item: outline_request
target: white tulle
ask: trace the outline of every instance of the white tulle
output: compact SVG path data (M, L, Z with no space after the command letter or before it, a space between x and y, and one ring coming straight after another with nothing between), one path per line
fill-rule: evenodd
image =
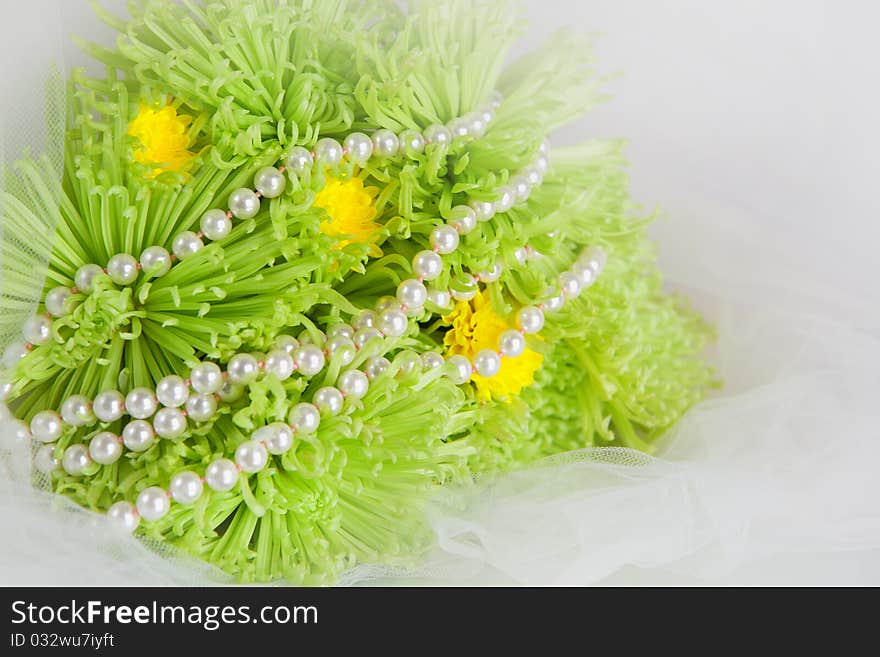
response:
M880 322L875 299L835 284L828 267L847 267L825 255L805 259L816 266L799 269L792 254L801 249L797 234L775 234L766 218L694 198L685 205L667 210L677 219L660 222L655 233L670 287L687 294L718 327L718 342L711 355L726 386L690 412L653 457L623 449L592 449L560 455L529 468L463 489L443 489L428 510L438 543L421 568L410 571L365 566L347 574L343 583L518 584L880 583L880 395ZM14 442L10 422L3 422L0 491L0 584L197 584L229 582L222 573L165 547L113 533L103 519L29 485L27 446Z

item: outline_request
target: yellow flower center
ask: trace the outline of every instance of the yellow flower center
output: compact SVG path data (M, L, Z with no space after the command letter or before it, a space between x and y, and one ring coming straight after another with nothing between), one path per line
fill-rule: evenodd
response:
M500 336L512 327L494 311L486 291L481 291L469 302L458 302L449 315L443 316L443 321L451 326L443 338L449 355L462 355L473 361L474 356L483 349L497 350ZM487 378L474 373L470 379L476 386L478 398L482 400L498 399L507 400L520 393L522 389L534 382L534 374L542 364L543 356L527 347L523 354L514 358L502 358L500 371L493 377Z
M188 149L191 144L188 128L192 122L192 116L178 114L174 107L167 105L159 109L141 104L138 114L128 127L128 134L136 138L140 143L140 147L134 151L133 160L152 167L148 177L154 177L166 171L181 171L188 165L194 156Z
M342 238L336 246L340 248L352 243L366 243L371 245L371 253L379 250L373 243L381 226L375 221L377 214L375 199L379 190L374 187L365 187L362 179L358 177L342 180L328 177L326 185L316 196L313 203L315 207L324 209L328 216L320 225L321 233Z

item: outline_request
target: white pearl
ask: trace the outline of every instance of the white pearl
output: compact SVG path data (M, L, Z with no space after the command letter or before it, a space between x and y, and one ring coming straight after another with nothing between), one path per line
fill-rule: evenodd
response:
M128 254L117 254L110 259L107 265L107 274L114 283L118 285L131 285L137 278L139 273L137 260L132 256Z
M433 248L437 249L440 254L448 254L453 252L458 248L460 241L459 233L452 226L444 225L433 229L430 235L430 242Z
M424 369L429 370L441 367L445 364L445 359L438 353L434 351L427 351L422 353L421 357Z
M497 110L502 104L503 96L500 91L496 90L492 92L489 103L490 107Z
M305 173L311 169L313 165L313 157L307 149L301 146L296 146L291 151L286 161L286 168L294 174L301 175Z
M299 433L308 434L314 433L318 428L320 424L321 418L319 410L314 404L303 402L293 407L289 413L288 418L288 422L295 432Z
M344 148L347 152L349 158L355 163L359 165L365 165L373 154L373 143L368 136L360 132L355 132L348 135L344 141Z
M470 273L463 273L455 281L450 290L451 296L458 301L468 301L474 298L478 290L478 285L476 280Z
M63 432L64 426L61 416L54 411L48 410L44 410L35 414L31 420L30 425L30 431L34 440L45 443L50 443L54 442L60 437Z
M579 258L579 262L592 269L596 277L602 272L607 262L607 254L601 247L595 246L590 246L582 252Z
M47 312L53 316L57 317L61 317L69 313L68 302L71 295L70 289L62 286L54 288L47 293L45 301L45 307Z
M439 145L449 145L452 141L452 134L446 126L438 124L434 124L425 129L424 133L425 139L428 144Z
M459 385L466 383L470 378L473 372L472 366L469 360L465 357L461 355L455 355L447 359L447 375L454 384Z
M444 270L442 258L438 254L428 250L423 250L414 256L412 262L413 271L416 275L424 280L435 280Z
M274 166L269 166L261 169L255 174L254 181L254 187L264 198L275 198L279 196L284 192L286 185L286 180L283 174Z
M140 521L140 517L135 507L127 501L120 501L113 504L107 511L107 517L112 524L119 529L128 533L133 532L138 526Z
M171 257L168 251L162 247L158 246L150 246L141 253L140 261L141 267L145 275L153 277L161 277L168 273L172 265Z
M343 366L350 364L354 359L356 355L356 349L352 340L343 336L338 336L328 340L326 344L327 351L331 358L336 357Z
M112 433L104 431L97 434L91 439L88 448L91 459L97 463L104 465L109 465L115 463L120 457L122 453L122 448L119 437Z
M230 359L227 365L227 371L230 381L241 384L248 384L254 381L258 378L260 371L259 365L257 359L250 354L245 353L243 354L237 354Z
M461 234L468 234L476 227L477 223L476 215L473 209L468 206L461 205L453 207L450 211L449 218L447 224Z
M494 120L496 115L494 111L491 106L487 106L480 110L479 111L480 116L484 123L488 126Z
M231 490L237 482L239 477L239 473L235 463L228 459L221 458L212 462L206 470L205 479L205 483L213 490L219 492L225 492Z
M514 178L510 182L510 184L514 194L515 202L521 203L527 201L531 193L531 187L527 180L523 177L519 176Z
M236 463L243 472L250 473L255 473L261 471L266 465L268 461L268 453L266 447L258 442L252 440L241 444L235 451L234 457Z
M539 186L543 181L543 174L536 167L532 166L527 169L523 174L524 178L530 186L535 187Z
M2 360L4 368L9 369L15 368L22 359L29 353L26 344L19 342L11 344L4 350Z
M151 424L144 420L135 420L128 423L123 430L122 435L123 443L128 450L135 452L141 452L146 450L154 443L155 437L155 432Z
M400 147L400 152L411 157L421 154L424 151L425 143L424 137L418 132L414 130L405 130L399 135Z
M257 442L265 444L266 448L269 453L277 455L283 454L290 450L294 441L294 436L293 431L290 426L280 422L277 422L260 428L253 434L252 439Z
M399 151L400 143L396 134L389 130L385 129L380 129L375 132L372 137L373 151L377 157L388 158L395 156Z
M515 201L515 197L513 189L507 186L503 186L495 190L498 196L494 203L494 209L496 213L500 213L509 211L512 208Z
M369 387L369 380L365 373L358 370L348 370L339 377L337 384L338 388L345 397L355 399L362 399L366 394Z
M528 306L520 309L518 316L518 323L520 327L525 333L532 334L540 332L544 325L544 314L539 308Z
M371 340L375 338L382 338L383 334L379 329L370 327L372 328L365 328L357 331L353 339L356 348L361 349Z
M397 297L385 295L379 298L375 308L377 313L381 313L387 310L398 309L400 305L396 298Z
M349 324L336 324L329 329L327 333L328 337L332 338L341 336L349 339L353 339L356 330Z
M476 354L473 365L476 372L481 376L488 378L495 376L499 372L501 364L501 360L497 352L485 348Z
M27 424L20 420L12 418L11 414L2 420L5 424L8 420L8 427L9 431L4 431L0 432L0 437L3 441L0 445L0 453L5 449L12 451L19 451L23 448L30 452L30 446L29 444L33 437Z
M157 385L155 394L159 402L168 407L180 407L185 403L189 396L189 387L184 379L177 375L169 375L160 380Z
M468 137L470 133L470 127L467 121L462 118L458 118L453 120L448 124L448 128L452 137L453 141L459 141Z
M424 284L414 279L408 279L400 283L397 289L397 298L403 306L410 308L421 308L427 300L427 291Z
M514 358L520 356L525 350L526 344L525 339L521 333L515 330L507 330L499 337L499 350L504 357Z
M596 274L593 268L588 264L578 261L571 268L570 272L579 279L581 286L581 290L588 288L595 282Z
M216 364L210 361L204 361L193 367L190 373L190 379L192 387L196 392L203 394L213 394L219 391L223 384L223 376L220 367Z
M201 496L203 492L203 483L201 478L195 472L189 471L185 471L175 474L170 481L169 490L173 499L177 502L183 505L189 505L195 503Z
M379 356L371 359L366 363L365 370L366 375L371 381L376 379L388 370L391 364L386 357Z
M60 461L54 455L55 449L55 445L44 445L38 449L34 455L34 466L37 471L47 475L57 470L60 466Z
M281 349L292 355L295 350L299 345L299 341L292 336L285 334L281 334L276 337L274 344L277 349Z
M452 303L452 299L451 295L448 291L435 288L428 288L428 302L441 309L447 309L451 307Z
M497 282L500 278L503 272L503 267L500 262L496 261L491 271L485 271L478 274L481 282L486 283L490 283Z
M302 345L294 351L293 358L298 370L303 374L307 376L313 376L319 373L325 367L325 357L321 349L314 345Z
M549 140L544 139L539 147L539 153L545 156L549 155L550 149L550 144Z
M92 404L92 410L95 416L102 422L108 423L119 419L125 413L124 398L120 392L113 390L103 392L96 396Z
M334 167L340 163L343 157L343 148L338 141L332 138L321 138L314 146L315 158L317 162L326 166Z
M411 350L404 350L397 354L394 360L394 365L397 369L398 376L405 376L416 371L421 371L422 363L420 356Z
M158 407L158 401L155 394L152 390L145 388L135 388L128 393L125 399L125 407L126 411L132 418L141 419L145 419L151 417L156 411Z
M147 521L157 521L164 517L170 510L170 501L168 493L162 489L154 486L145 489L138 494L136 501L136 506L140 517Z
M549 159L543 156L538 158L533 162L532 167L538 172L542 175L546 174L549 168Z
M481 113L473 112L463 116L463 122L467 125L469 134L474 137L478 138L484 136L488 128L488 124L484 119Z
M216 397L212 394L197 394L189 397L186 403L186 411L188 417L197 422L206 422L210 420L215 416L218 406Z
M385 336L392 337L399 337L405 334L408 328L409 324L406 314L399 310L387 310L380 317L380 330Z
M176 439L183 435L187 428L186 416L179 408L163 408L158 411L153 419L153 426L156 434L163 438L170 439Z
M239 188L231 193L228 200L229 209L236 218L241 219L249 219L254 217L260 210L260 199L253 190L245 188Z
M85 445L79 444L74 444L66 448L62 458L62 467L68 474L76 476L81 474L91 465L92 460Z
M473 210L478 222L488 222L495 216L495 208L493 202L474 200L470 200L469 205Z
M560 292L558 293L551 287L546 294L550 295L543 303L544 308L549 311L554 312L561 310L564 304L565 300L564 294Z
M335 415L339 413L343 408L344 398L338 389L330 386L326 386L317 390L314 396L313 402L315 406L322 410L327 410L330 414Z
M76 272L74 280L77 289L84 294L89 294L93 291L93 287L95 278L104 274L102 268L95 264L87 264L80 267Z
M578 296L582 289L582 284L580 278L575 274L571 272L563 272L558 279L559 286L566 298L572 298Z
M184 231L175 238L172 245L172 250L174 254L178 259L183 260L197 253L202 249L204 245L200 237L191 231Z
M232 229L232 221L222 209L210 209L202 217L200 221L200 230L209 240L216 241L221 240L228 236Z
M358 330L366 328L375 328L378 323L378 315L375 311L365 310L352 320L352 325L355 330Z
M292 356L286 351L282 349L276 349L269 352L265 360L265 371L275 376L281 381L287 380L294 373L295 365Z
M217 394L223 402L230 403L236 401L242 397L244 393L244 388L242 385L226 381L221 387Z
M22 333L26 342L35 345L42 345L48 343L52 336L52 322L46 316L38 315L29 318L23 325Z

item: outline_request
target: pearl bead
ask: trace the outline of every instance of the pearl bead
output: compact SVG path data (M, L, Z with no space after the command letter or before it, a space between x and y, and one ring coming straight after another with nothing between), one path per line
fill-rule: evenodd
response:
M57 440L62 434L64 427L62 419L60 415L54 411L48 410L44 410L35 414L31 420L30 425L30 431L34 440L45 443L51 443Z
M371 359L366 363L365 372L368 378L372 381L376 379L388 370L391 364L386 357L379 356Z
M496 90L492 92L489 103L489 106L497 110L501 105L503 98L503 96L500 91Z
M514 358L520 356L524 352L526 345L524 337L517 330L510 330L503 332L499 339L499 350L504 357Z
M400 152L411 157L421 154L424 151L425 143L424 137L418 132L414 130L405 130L399 135L400 147Z
M317 162L326 166L334 167L340 163L343 157L343 149L337 140L330 138L321 138L316 144L314 149L315 153L315 158Z
M349 339L353 339L356 330L349 324L336 324L329 329L327 333L329 338L340 337L344 337Z
M495 376L499 372L501 364L501 360L497 352L485 348L476 354L473 365L476 372L481 376L488 378Z
M61 462L55 456L55 445L44 445L38 449L34 455L34 466L36 470L44 474L50 474L59 468Z
M478 222L488 222L495 216L495 208L493 202L474 200L470 200L469 205L474 212Z
M123 430L122 435L123 443L128 450L135 452L141 452L146 450L154 443L155 437L155 433L152 426L149 422L142 420L135 420L128 423Z
M120 457L122 453L122 448L119 437L112 433L104 431L97 434L92 438L88 446L89 454L92 460L102 465L109 465L115 463Z
M239 472L235 463L228 459L221 458L212 462L206 470L205 479L205 483L213 490L219 492L225 492L231 490L235 485L239 478Z
M398 309L400 305L396 298L397 297L385 295L379 298L376 304L376 312L381 314L387 310Z
M380 330L385 336L392 337L399 337L405 334L408 328L409 324L406 314L399 310L387 310L380 317Z
M302 402L293 407L290 411L288 417L288 422L296 433L309 434L314 433L318 428L320 424L321 418L319 410L315 405L306 402Z
M327 410L331 415L335 415L342 411L344 400L343 396L338 389L330 386L326 386L317 390L314 396L313 402L315 406L322 410Z
M592 269L596 278L602 272L607 262L607 254L601 247L595 246L590 246L582 252L579 258L579 262Z
M274 344L277 349L281 349L292 355L295 350L299 345L299 341L292 336L285 334L281 334L276 337Z
M565 300L564 294L560 292L558 293L551 287L547 292L548 295L553 295L547 298L543 303L544 309L553 312L561 310L564 304Z
M138 526L140 521L140 517L135 507L127 501L120 501L115 503L108 509L107 514L108 520L117 528L128 533L132 533Z
M384 158L391 158L399 152L400 144L398 137L392 131L385 129L380 129L375 132L372 137L373 151L376 156Z
M140 260L141 268L145 275L151 277L161 277L167 274L172 265L171 257L168 251L162 247L158 246L152 246L144 250L141 254Z
M199 252L204 246L200 237L191 231L184 231L175 238L172 245L172 250L174 254L178 259L183 260Z
M571 272L563 272L558 279L559 286L566 298L573 298L579 295L582 289L582 284L580 278L575 274Z
M261 169L255 174L254 181L254 187L264 198L275 198L279 196L284 192L286 185L286 180L283 174L274 166L269 166Z
M307 376L313 376L319 373L325 367L325 357L321 349L314 345L302 345L294 351L293 358L298 370L303 374Z
M416 371L421 371L422 363L420 356L411 350L404 350L397 354L394 360L394 365L397 369L397 375L402 377Z
M550 150L550 144L549 140L544 139L539 147L539 153L545 156L549 154Z
M0 432L0 436L3 440L0 443L0 452L7 450L15 452L19 451L23 448L30 452L30 446L29 444L33 437L27 424L17 419L12 419L11 413L3 419L4 424L8 420L7 430Z
M362 349L369 341L375 338L382 338L383 335L378 328L365 328L356 332L353 340L355 345L358 349Z
M455 355L447 359L447 375L454 384L459 385L466 383L470 378L473 372L472 366L469 360L465 357L461 355Z
M496 115L494 110L489 106L487 106L479 111L480 116L484 123L488 126L494 120Z
M84 294L89 294L93 291L94 281L98 276L104 275L102 268L95 264L87 264L80 267L76 272L74 280L77 289Z
M228 206L231 213L238 219L249 219L254 217L260 211L260 199L253 190L245 188L239 188L231 193L228 200Z
M290 426L280 422L276 422L258 429L252 436L253 440L259 443L264 443L269 453L277 455L283 454L290 450L294 441L294 436L293 431Z
M170 481L169 490L173 499L177 502L183 505L189 505L195 503L201 496L203 492L203 483L201 478L195 472L189 471L184 471L174 475Z
M268 353L265 362L265 371L277 377L281 381L287 380L294 373L295 365L292 356L286 351L282 349L275 349Z
M521 203L527 201L531 193L531 186L524 177L519 176L509 181L514 194L515 202Z
M201 232L209 239L213 241L221 240L228 236L232 229L232 221L222 209L210 209L202 217L200 223Z
M167 407L180 407L185 403L189 396L189 387L182 377L175 375L169 375L160 380L156 388L156 396L161 403Z
M310 152L305 148L301 146L296 146L291 151L286 161L286 168L291 172L298 175L302 175L311 169L313 165L313 158Z
M455 280L450 291L452 297L458 301L468 301L474 298L478 290L478 284L471 274L465 273Z
M71 475L76 476L81 474L92 464L92 460L85 445L79 444L74 444L66 448L62 458L62 467L64 471Z
M525 333L532 334L538 333L543 329L544 323L544 313L538 308L529 306L521 308L518 314L518 323L520 327Z
M147 521L157 521L164 517L170 510L170 501L168 493L162 489L154 486L145 489L138 494L136 501L136 506L140 517Z
M373 153L373 142L368 136L360 132L355 132L348 135L344 141L344 147L350 159L355 163L362 166L368 162Z
M245 353L243 354L237 354L230 359L227 365L227 371L231 382L245 385L254 382L258 378L260 371L259 365L257 359L250 354Z
M362 399L366 394L369 387L369 380L365 373L358 370L348 370L339 377L337 384L340 391L345 397L353 399Z
M460 241L459 233L452 226L446 225L435 227L430 235L430 242L433 248L437 249L440 254L448 254L453 252L458 248Z
M331 358L336 357L342 366L350 364L354 359L356 355L356 349L352 340L343 336L338 336L328 340L326 344L327 351Z
M22 331L23 336L26 342L35 345L42 345L48 343L52 336L52 322L44 316L39 315L31 317L24 323Z
M220 367L216 364L210 361L203 361L192 368L190 375L190 379L192 387L196 392L204 394L213 394L219 391L223 384L223 376Z
M217 394L223 402L230 403L236 401L242 397L244 393L244 387L238 384L226 381L221 387Z
M533 187L539 186L543 181L543 174L536 167L532 166L527 169L523 174L524 178L529 185Z
M235 462L243 472L250 473L255 473L261 471L266 465L268 461L268 453L266 447L258 442L252 440L241 444L235 451Z
M470 125L462 118L458 118L453 120L448 124L448 128L454 142L460 141L468 137L470 133Z
M401 282L397 289L397 298L403 306L410 308L421 308L427 299L427 291L424 285L416 279L409 279Z
M434 351L427 351L421 354L421 358L424 369L429 370L442 367L445 363L444 358L438 353Z
M212 419L215 415L217 411L218 405L216 397L212 394L197 394L189 397L186 403L186 411L189 418L196 422L206 422Z
M444 270L442 258L438 254L428 250L423 250L415 255L412 261L413 271L416 275L424 280L435 280Z
M176 439L182 436L187 428L186 416L179 408L163 408L158 411L153 419L153 426L156 434L163 438L170 439Z
M132 256L128 254L117 254L110 259L107 266L107 273L110 278L115 284L124 286L132 284L137 278L139 273L137 260Z
M97 419L106 423L112 422L118 420L125 413L124 398L120 392L113 390L103 392L96 396L92 404L92 410Z
M440 309L447 309L451 307L452 303L451 295L448 291L435 288L428 288L428 302L429 302Z
M474 137L478 138L484 136L488 128L488 124L480 113L476 112L472 112L463 117L463 121L467 125L469 134Z
M494 203L494 209L496 213L500 213L509 211L512 208L515 201L515 197L513 189L507 186L503 186L495 190L498 196Z
M579 279L581 286L581 290L588 288L595 282L596 274L593 268L588 264L578 261L571 268L570 272Z
M492 270L478 273L481 282L486 283L490 283L497 282L500 278L503 272L503 268L500 262L496 262L493 266Z
M435 145L449 145L452 141L452 134L446 126L438 124L434 124L425 129L424 135L427 143Z
M461 234L469 234L477 225L476 215L473 209L468 206L461 205L451 208L447 224Z
M125 399L125 407L126 411L132 418L141 419L149 418L156 412L158 405L158 401L155 394L152 390L145 388L135 388L129 392Z
M532 167L538 172L542 175L546 174L549 168L549 159L543 156L536 159L533 163Z
M378 323L378 315L375 311L366 310L358 315L357 317L352 320L352 326L357 330L368 328L375 328Z
M45 307L47 312L53 316L57 317L61 317L69 313L68 302L71 295L70 289L62 286L54 288L47 293L45 301Z

